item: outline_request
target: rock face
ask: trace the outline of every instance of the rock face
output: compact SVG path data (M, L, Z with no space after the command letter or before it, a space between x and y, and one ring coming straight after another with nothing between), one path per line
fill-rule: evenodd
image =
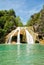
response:
M32 18L30 19L29 20L27 23L28 26L32 26L34 30L34 32L38 34L36 41L36 42L40 42L40 39L44 40L44 5L40 12L36 13L30 17Z
M44 44L44 40L40 40L40 44Z
M44 38L42 36L34 32L34 30L32 26L29 27L26 27L27 30L28 30L28 31L32 36L33 37L35 43L41 43L41 44L44 44L44 40L43 40ZM13 34L11 42L13 44L17 43L17 36L18 36L18 31L16 31L16 33L14 33L14 30L6 36L6 40L5 41L7 41L9 37ZM26 33L24 28L23 29L20 29L20 43L27 43L27 39L26 39ZM14 33L14 34L13 33Z
M27 39L26 39L26 31L25 31L25 27L20 27L20 43L27 43ZM15 43L14 42L17 42L18 31L16 33L14 33L14 30L6 36L6 40L5 41L7 41L11 35L13 34L11 42ZM34 33L34 31L33 31L33 27L26 27L27 30L28 30L28 32L33 36L34 42L36 40L36 34ZM14 34L13 33L14 33Z

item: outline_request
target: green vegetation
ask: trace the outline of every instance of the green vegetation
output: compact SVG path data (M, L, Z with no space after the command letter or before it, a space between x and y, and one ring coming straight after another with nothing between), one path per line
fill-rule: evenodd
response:
M7 10L1 10L0 13L0 43L6 42L3 40L5 40L5 36L13 30L17 28L16 27L22 26L26 27L24 26L33 26L34 30L34 32L38 32L37 33L42 35L43 37L44 33L44 5L43 8L40 12L34 14L34 16L33 14L29 20L28 20L26 25L23 25L23 24L19 16L16 16L16 14L14 10L13 9Z
M31 16L32 17L28 20L27 25L28 26L33 26L35 32L38 32L40 34L44 34L44 7L43 5L43 9L39 12Z
M23 26L23 25L19 16L17 17L13 9L9 9L11 10L1 10L0 13L0 42L5 42L3 40L6 35L14 29L19 26Z

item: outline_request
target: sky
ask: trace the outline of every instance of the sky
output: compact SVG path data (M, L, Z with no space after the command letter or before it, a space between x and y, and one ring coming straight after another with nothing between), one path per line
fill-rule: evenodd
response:
M44 0L0 0L0 10L5 10L14 9L16 13L17 16L20 16L21 20L22 20L23 24L27 24L26 23L31 16L32 15L35 13L39 12L42 8L44 4Z

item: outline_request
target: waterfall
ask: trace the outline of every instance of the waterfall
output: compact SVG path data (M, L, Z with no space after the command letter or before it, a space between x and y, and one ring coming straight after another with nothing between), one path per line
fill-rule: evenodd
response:
M17 40L17 44L20 44L20 28L18 28L18 33Z
M26 33L26 37L28 45L29 44L33 44L34 42L32 35L30 34L26 28L28 27L18 27L18 28L14 30L8 35L8 39L7 39L6 43L11 44L12 38L15 34L17 32L18 33L17 36L17 42L15 43L20 44L20 30L23 30L24 29Z
M12 34L9 39L8 44L11 44L12 36Z
M17 32L18 28L15 30L14 30L8 39L6 43L11 44L12 36Z
M29 44L33 44L34 42L33 38L29 32L25 29L26 33L26 37L28 45Z
M11 44L12 36L12 34L5 43L8 44L6 43Z

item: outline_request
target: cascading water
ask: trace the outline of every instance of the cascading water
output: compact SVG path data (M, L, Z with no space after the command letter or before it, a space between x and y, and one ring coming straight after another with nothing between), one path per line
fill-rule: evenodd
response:
M11 44L12 36L17 32L18 28L15 30L14 31L10 37L9 37L7 42L5 43Z
M18 31L17 42L17 44L20 44L20 28L19 26Z
M11 44L12 36L12 34L5 43L8 44L6 43Z
M9 39L8 44L11 44L12 36L12 34Z
M33 44L34 42L33 38L29 32L25 29L26 33L26 37L28 45L29 44Z
M17 29L12 31L12 32L9 36L6 43L11 44L12 37L13 37L16 32L18 32L17 38L17 42L15 43L20 44L20 30L23 29L25 30L26 34L27 44L33 44L34 42L32 35L30 34L26 28L27 27L18 27Z

